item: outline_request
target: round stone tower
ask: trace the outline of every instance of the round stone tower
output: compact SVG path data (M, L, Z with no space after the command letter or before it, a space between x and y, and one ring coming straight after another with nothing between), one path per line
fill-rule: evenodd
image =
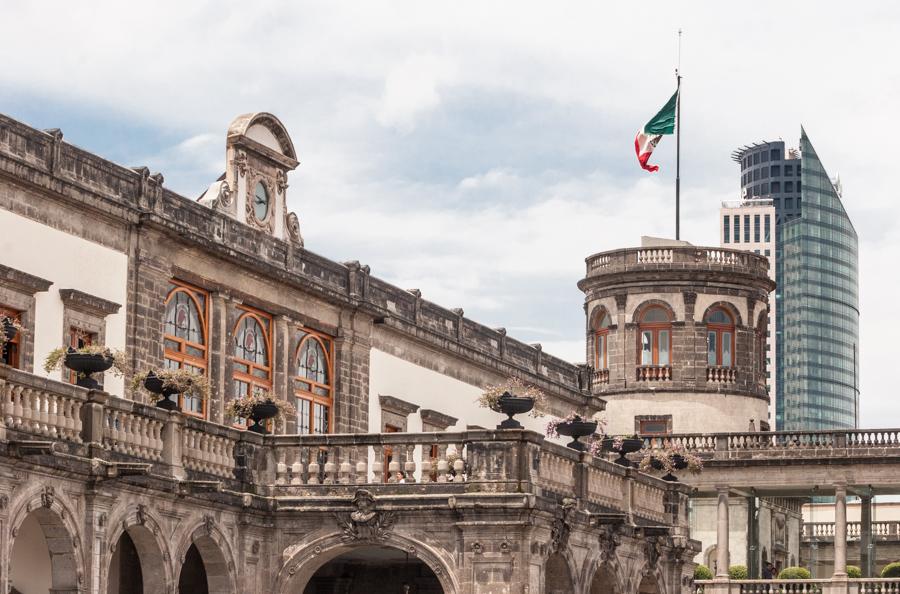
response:
M592 368L591 392L607 401L608 434L697 433L767 429L769 396L766 387L766 337L769 292L775 287L768 275L768 259L750 252L693 246L680 242L649 247L622 249L595 254L586 259L587 274L577 285L586 295L587 362Z

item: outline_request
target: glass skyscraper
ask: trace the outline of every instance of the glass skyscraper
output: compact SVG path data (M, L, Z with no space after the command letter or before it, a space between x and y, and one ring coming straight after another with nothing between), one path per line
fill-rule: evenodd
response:
M808 430L856 427L858 422L859 364L858 237L841 201L841 191L829 177L807 135L801 127L800 151L785 152L783 141L760 143L737 150L732 157L741 164L743 198L771 198L776 212L775 270L776 274L775 323L777 338L775 342L775 425L778 430Z

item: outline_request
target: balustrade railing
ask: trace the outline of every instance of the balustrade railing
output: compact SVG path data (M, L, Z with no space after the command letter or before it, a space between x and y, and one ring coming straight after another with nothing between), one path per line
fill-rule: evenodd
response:
M0 376L0 410L3 422L7 428L51 438L80 443L82 429L81 410L82 402L77 388L19 372L22 375L35 378L27 383L15 382L16 374L8 379Z
M789 580L772 579L768 580L730 580L719 582L712 580L696 580L693 584L693 593L698 594L726 593L730 594L821 594L825 592L853 594L900 594L900 578L851 578L838 580L825 579Z
M592 376L592 384L608 384L610 377L609 369L598 369L593 371Z
M673 249L639 249L637 252L637 263L642 264L649 264L672 263L673 259Z
M643 268L651 266L705 269L717 269L723 267L746 270L755 274L764 275L768 274L768 261L761 256L744 251L719 248L709 248L690 246L672 246L670 247L646 247L617 250L595 254L587 258L587 266L588 276L610 274L630 269L635 266Z
M0 441L68 441L67 455L85 458L106 458L111 465L133 461L150 462L149 472L198 485L217 482L224 488L238 488L238 481L251 482L256 490L287 498L330 493L339 485L383 485L404 489L403 484L415 485L413 493L428 486L436 491L526 493L558 499L586 500L605 509L659 523L682 521L687 517L687 486L669 483L595 456L546 441L542 435L529 431L472 430L461 432L301 435L263 436L44 378L0 365L0 408L3 414Z
M809 522L803 524L802 531L802 538L806 540L824 539L823 540L833 539L835 534L834 522ZM871 523L871 532L873 537L883 539L900 539L900 521L877 521ZM847 536L851 539L859 539L861 536L861 522L847 522Z
M668 381L672 379L672 370L671 366L642 365L636 368L636 381Z
M706 378L708 383L728 384L736 382L737 377L737 371L733 367L711 366L706 369Z

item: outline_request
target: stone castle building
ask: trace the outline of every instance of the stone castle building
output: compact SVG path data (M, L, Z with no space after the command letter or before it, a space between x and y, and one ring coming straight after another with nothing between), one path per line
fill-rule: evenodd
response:
M195 201L167 190L161 173L119 166L67 143L59 130L40 131L0 115L0 311L25 327L5 351L0 371L0 584L10 592L107 593L148 592L433 592L462 593L565 592L671 594L687 591L701 543L691 539L688 488L555 444L534 431L497 431L499 415L474 403L484 386L517 376L548 394L544 413L593 415L608 405L609 433L642 434L740 429L765 419L764 371L759 358L759 332L771 288L764 259L746 253L681 245L623 250L590 256L585 280L588 366L571 364L424 298L419 290L393 287L359 262L337 263L306 249L300 217L288 211L289 177L299 161L285 126L269 113L240 115L227 130L225 173ZM101 391L74 386L68 372L44 372L43 359L56 347L91 343L124 350L130 371L123 379L106 372ZM209 399L179 397L180 413L158 409L130 387L133 372L185 367L206 374L212 387ZM267 437L251 432L224 412L228 401L261 387L293 402L298 410ZM542 429L540 420L522 418L527 429Z

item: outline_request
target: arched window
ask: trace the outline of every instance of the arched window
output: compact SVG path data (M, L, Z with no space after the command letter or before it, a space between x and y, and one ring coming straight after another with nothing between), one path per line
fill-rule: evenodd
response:
M716 308L709 312L706 319L708 335L707 340L708 366L733 367L733 361L735 328L733 319L729 313L722 308Z
M767 323L767 317L764 312L759 318L756 329L758 372L758 380L761 385L767 385L767 379L766 375L767 369L768 330Z
M272 370L270 360L271 345L270 332L272 324L271 317L261 312L242 306L238 307L242 313L235 326L233 332L235 347L233 381L235 398L250 394L255 388L267 391L272 390ZM235 421L237 425L244 426L244 421Z
M0 348L0 363L5 364L11 367L18 368L20 364L20 352L21 332L17 331L15 336L6 343L5 349ZM0 306L0 322L5 318L18 322L22 320L19 312ZM0 325L0 332L4 331L1 323Z
M609 327L611 324L611 319L607 311L603 310L599 322L596 323L594 329L595 365L595 369L601 370L608 369L608 343Z
M298 433L328 433L331 429L332 418L331 411L333 400L333 356L332 341L329 337L307 331L300 331L301 339L296 353L295 364L294 391L297 399Z
M174 280L170 285L166 303L164 331L164 356L166 369L184 368L206 376L208 366L207 343L208 294L204 291ZM182 410L187 413L202 417L206 416L206 404L200 395L182 395L180 403Z
M642 313L639 324L639 360L641 366L671 366L672 328L670 315L662 306L650 306Z

